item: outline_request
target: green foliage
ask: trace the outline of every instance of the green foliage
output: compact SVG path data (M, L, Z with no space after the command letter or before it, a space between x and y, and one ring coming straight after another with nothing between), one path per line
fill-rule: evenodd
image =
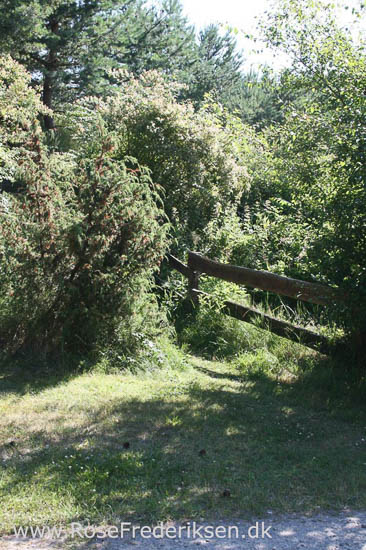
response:
M189 314L176 307L173 318L176 324L178 336L180 343L187 346L194 353L210 358L227 359L231 360L242 352L258 346L267 341L270 336L247 323L241 322L224 314L222 310L224 300L229 299L244 304L248 304L249 298L246 290L234 284L208 277L201 276L199 288L210 295L200 297L199 309ZM173 284L169 280L169 287Z
M15 190L15 172L24 155L30 155L32 131L38 126L38 118L40 114L48 112L42 104L36 91L30 88L31 77L20 65L16 63L8 56L3 56L1 60L0 67L0 190Z
M267 126L271 123L282 119L281 107L283 102L288 100L288 95L278 85L277 79L266 69L261 75L251 70L244 74L244 64L243 53L239 50L235 36L232 30L228 30L224 33L219 25L211 24L200 32L198 36L198 41L191 50L191 59L186 60L186 65L177 74L178 80L186 84L187 88L180 92L180 99L189 99L198 108L203 106L209 96L240 118L245 123L260 128Z
M281 85L284 92L294 90L301 92L301 100L285 106L283 123L265 131L252 166L248 166L252 176L251 192L243 197L241 212L245 234L232 256L243 265L268 269L307 280L316 280L344 288L349 294L348 309L338 305L335 315L348 330L363 330L365 304L366 294L366 231L365 157L366 145L365 123L366 105L365 93L366 82L365 43L354 41L347 31L338 27L331 7L321 2L283 0L264 24L265 37L271 46L287 52L293 59L293 65L281 75Z
M16 56L31 68L33 77L65 100L80 98L56 114L57 131L41 137L39 118L55 116L43 106L30 86L30 77L6 57L1 74L0 108L1 126L0 171L3 253L8 260L2 270L4 335L17 334L15 341L26 342L25 333L41 334L46 324L54 342L72 342L75 322L81 327L78 339L88 343L95 317L104 310L106 334L117 334L117 320L131 315L127 302L140 311L130 324L131 350L140 342L142 302L147 309L156 307L146 292L139 306L135 300L139 288L151 288L151 274L164 254L167 232L163 211L170 222L171 251L180 255L193 248L216 259L334 285L349 293L349 304L338 308L334 315L347 330L363 330L365 293L366 237L365 152L365 47L336 25L330 6L318 2L282 0L263 25L266 42L293 55L293 66L274 79L267 74L242 76L235 41L230 34L222 35L214 25L203 32L196 47L179 3L173 0L148 8L144 3L132 0L117 9L114 3L98 0L88 3L61 2L46 6L41 15L37 2L29 5L6 2L9 9L2 23L5 39L18 21L21 37L17 44L9 38ZM168 280L160 273L166 293L182 292L177 276ZM86 304L68 316L74 294L78 303ZM42 276L48 288L47 298L40 292ZM36 41L28 22L36 18ZM120 342L129 338L119 322ZM29 271L34 272L34 285L25 282ZM124 70L112 67L130 66L135 76ZM179 309L176 298L169 298L175 309ZM26 10L30 18L19 24ZM163 68L163 72L143 70L147 68ZM192 64L189 69L186 57L192 54ZM142 35L141 26L142 13L146 18ZM53 326L64 326L57 336ZM90 322L81 322L82 315L90 317ZM176 27L178 40L169 32ZM218 96L227 107L215 103ZM236 109L239 117L232 115L229 109ZM173 76L187 83L178 85ZM31 304L38 298L39 309ZM130 353L126 348L121 361ZM18 289L12 296L12 284Z
M262 376L267 376L279 371L279 363L278 358L266 349L261 348L251 352L247 352L240 355L235 362L235 365L241 373L247 376L251 379L259 378Z
M176 324L179 340L193 352L211 359L215 358L233 360L240 358L240 366L247 365L249 370L250 362L253 357L258 355L258 361L253 361L253 368L262 369L262 354L264 368L267 364L265 359L271 356L277 365L287 366L291 368L298 365L303 355L310 355L315 353L300 345L295 344L264 329L260 322L254 324L237 320L224 313L223 306L225 299L247 306L253 306L253 298L245 288L209 277L202 277L200 281L200 289L209 294L200 296L200 304L198 309L189 315L179 308L175 308L173 318ZM265 303L265 297L261 296L261 305L255 304L257 309L270 315L314 330L314 317L301 310L295 311L282 302L278 303L271 307L270 302ZM285 355L289 353L294 347L292 360L288 361ZM326 332L329 337L332 333L329 327ZM254 294L255 298L259 301L258 297Z
M145 9L139 22L135 20L136 31L136 38L128 49L128 54L115 56L119 66L126 66L133 74L138 75L148 70L160 70L169 77L175 76L184 81L184 75L191 70L192 62L196 55L197 47L193 25L189 25L187 19L183 14L183 8L180 0L157 0L153 3L148 3L149 9Z
M263 128L271 124L282 120L282 109L283 103L288 101L287 95L283 91L278 85L277 78L269 73L267 69L262 75L251 70L247 73L242 75L240 79L230 90L222 100L229 110L237 115L244 122L258 129Z
M220 312L220 307L217 303L215 307L202 307L197 315L192 319L186 319L185 328L182 327L179 333L179 342L186 345L191 352L202 356L206 358L223 359L231 359L244 350L248 350L252 346L254 333L255 329L246 324L242 323L231 318Z
M43 86L43 101L48 107L63 111L66 103L84 95L106 93L110 87L107 69L127 66L136 72L149 68L158 68L172 72L174 62L177 70L190 55L186 52L195 45L193 32L182 15L180 5L174 0L164 1L160 8L148 6L144 0L127 0L123 1L99 0L78 1L72 0L47 1L37 0L30 2L26 1L2 0L0 4L2 16L0 23L0 53L9 53L32 73L34 80ZM46 128L53 128L53 120L45 115Z
M113 149L118 146L117 136L110 135L97 112L92 133L90 126L86 146L78 152L72 151L64 153L49 150L43 143L40 127L35 122L29 137L28 151L22 151L22 158L15 172L13 163L5 164L5 171L13 170L13 184L23 190L19 193L3 192L0 213L0 250L2 261L0 295L1 306L0 335L5 347L10 350L25 349L45 353L63 349L73 351L103 348L120 339L122 328L147 298L147 293L152 283L151 274L158 266L165 251L167 226L159 204L160 199L147 171L130 158L113 158ZM13 71L19 71L19 84L15 75L12 81L3 76L0 87L4 96L9 86L24 90L24 70L13 64ZM33 120L35 104L29 101L29 113L23 118ZM3 132L7 132L7 125L2 123Z
M144 319L145 323L141 322L140 328L141 332L128 331L120 346L115 345L101 352L97 363L92 365L92 372L112 374L120 374L122 370L141 376L145 372L152 372L162 369L171 369L176 371L183 370L187 367L187 359L185 353L173 343L172 334L164 326L164 335L160 334L156 330L155 334L146 330L146 321L148 318L144 303L144 316L137 316L140 320ZM155 310L155 314L160 313ZM134 344L133 348L130 343Z
M216 217L219 224L231 206L237 204L243 191L249 183L242 153L246 130L238 119L235 123L225 119L223 109L211 103L196 112L190 103L179 104L176 98L181 85L166 82L159 72L152 71L136 78L124 72L114 73L115 80L119 79L120 84L114 95L104 100L93 98L80 102L59 123L68 128L72 138L71 146L81 150L87 147L89 133L93 134L96 122L94 114L96 109L101 113L109 132L121 137L113 152L114 157L122 159L127 155L138 159L140 163L150 169L152 180L164 190L164 208L172 224L173 236L177 238L180 250L196 245L201 251L207 239L206 225ZM81 130L75 132L78 124Z
M366 177L366 135L365 128L366 100L365 96L366 76L365 43L355 43L346 31L338 28L331 10L321 4L304 2L300 3L284 2L282 11L277 14L277 27L268 29L268 39L272 44L278 40L296 60L290 73L284 75L285 85L302 87L309 92L302 109L292 110L287 113L284 127L272 136L276 156L280 159L277 165L283 182L290 190L292 206L300 212L303 222L309 224L316 237L309 258L311 267L334 283L353 285L361 289L365 283L365 261L366 245L364 228L366 223L366 197L364 184Z
M197 106L202 105L205 99L206 94L210 93L219 101L226 104L227 98L231 92L241 80L241 66L243 61L241 52L237 51L237 43L235 38L229 30L222 34L220 27L216 25L210 25L199 33L198 39L198 43L193 53L194 57L189 66L183 74L181 79L189 86L185 94L183 91L183 97L188 98Z

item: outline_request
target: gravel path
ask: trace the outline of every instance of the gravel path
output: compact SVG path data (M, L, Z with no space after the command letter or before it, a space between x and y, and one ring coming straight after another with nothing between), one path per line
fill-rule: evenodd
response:
M278 518L272 518L269 514L266 518L248 522L242 521L206 523L197 523L196 528L201 527L200 536L192 537L194 523L181 524L171 523L169 533L172 537L181 527L182 538L178 539L158 538L143 539L140 534L133 539L130 534L125 534L123 539L119 538L94 539L87 542L79 542L77 548L81 550L176 550L205 548L212 550L366 550L366 512L350 512L339 514L320 514L314 517L286 516ZM62 541L54 542L43 540L24 540L11 537L4 537L0 542L0 550L54 550L62 548L70 548L70 546ZM219 536L212 538L205 536L204 527L216 528L221 526L227 529L231 526L231 537L219 538L224 535L223 528L215 533ZM262 524L271 537L261 538ZM189 525L191 529L191 536L187 538L187 532ZM236 531L235 526L237 527L240 539L235 539ZM249 534L253 536L257 535L257 525L259 538L250 538ZM206 534L211 534L209 529Z

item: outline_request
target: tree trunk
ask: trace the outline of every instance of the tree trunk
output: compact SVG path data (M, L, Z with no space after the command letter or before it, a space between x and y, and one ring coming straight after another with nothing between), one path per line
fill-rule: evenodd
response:
M51 109L52 107L52 80L49 74L46 73L44 77L43 90L43 102L45 106ZM47 114L44 117L44 123L46 130L54 130L55 126L53 117Z
M44 75L43 90L43 101L44 105L50 109L52 109L53 89L54 82L53 81L53 76L56 72L58 63L57 60L57 52L50 47L48 58L46 65L46 70ZM44 117L44 124L46 130L51 130L55 129L54 118L50 115L46 114ZM52 17L49 21L48 25L51 32L57 35L59 34L59 21L53 18Z

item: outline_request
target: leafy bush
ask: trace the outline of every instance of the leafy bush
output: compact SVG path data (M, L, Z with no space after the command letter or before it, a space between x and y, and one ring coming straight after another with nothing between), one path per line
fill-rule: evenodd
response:
M137 333L133 333L132 336L137 344L134 349L126 348L125 344L121 350L116 345L101 352L97 363L93 365L93 370L111 374L120 372L123 368L132 373L152 372L157 369L171 369L176 371L183 370L188 366L187 359L184 351L175 344L171 333L165 330L163 334L155 334L152 336L146 333L146 327L143 327L143 332ZM128 341L131 342L131 333L129 333Z
M32 155L31 146L32 132L39 127L38 118L40 114L45 114L48 110L41 104L38 92L30 87L31 77L22 66L15 62L8 56L1 56L0 61L0 190L16 190L14 183L17 167L24 155Z
M152 71L143 74L139 79L125 72L118 71L113 74L117 85L115 94L103 101L96 98L89 98L80 102L63 118L62 124L71 129L73 147L83 147L90 128L95 126L95 110L101 113L109 132L120 137L113 156L122 159L128 154L150 169L152 180L164 189L164 208L172 224L172 235L178 239L178 248L183 250L195 245L201 251L207 240L206 225L216 218L219 225L230 206L238 204L242 192L248 185L248 177L242 152L246 133L244 126L237 120L235 125L229 121L221 108L210 103L196 113L189 102L181 104L176 101L181 85L165 81L160 73ZM79 120L85 132L81 134L73 134Z
M227 316L212 308L202 307L197 315L192 319L186 318L185 328L181 327L179 334L179 342L187 346L189 350L209 359L231 359L244 350L250 349L254 334L255 328Z
M11 138L13 120L18 124L32 123L24 150L24 137L20 136L21 159L15 168L17 153L8 160L5 154L4 170L11 173L15 190L3 191L1 196L0 227L1 276L0 283L0 337L5 347L12 351L24 349L46 354L55 350L88 351L106 347L114 341L121 343L121 334L126 333L126 325L134 325L134 316L143 302L151 301L148 294L152 284L152 273L159 265L165 251L168 226L164 217L157 188L152 182L147 170L129 158L114 159L112 150L119 145L117 137L109 134L101 116L97 115L95 128L88 134L87 145L79 150L60 153L46 148L36 116L38 107L33 95L29 92L30 101L20 105L25 111L23 119L18 121L15 114L9 125L6 116L1 119L2 132ZM0 97L5 97L19 87L27 97L24 70L12 63L12 80L8 79L7 73L1 73Z
M175 312L175 317L179 340L183 344L187 345L191 351L201 354L206 357L210 358L214 357L231 359L243 351L257 345L258 339L266 339L266 335L259 334L257 328L225 315L221 310L224 299L230 299L245 304L248 300L247 292L236 285L212 278L201 278L200 288L209 293L210 297L200 296L200 308L191 315L184 314L179 310Z
M231 261L244 265L273 271L302 279L321 282L342 288L348 295L347 304L336 304L331 315L349 333L358 332L364 339L366 291L366 220L365 165L366 137L364 124L366 100L365 40L355 40L347 30L339 28L332 6L316 1L282 0L264 22L264 37L269 45L290 55L293 60L293 65L281 74L281 84L283 93L295 90L302 93L301 100L287 105L283 113L283 123L264 131L257 152L256 162L248 168L252 176L251 190L242 199L243 234L232 249Z

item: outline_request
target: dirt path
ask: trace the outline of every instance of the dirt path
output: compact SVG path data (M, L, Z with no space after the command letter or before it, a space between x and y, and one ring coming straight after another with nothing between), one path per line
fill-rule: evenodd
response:
M227 522L215 522L214 524L196 523L196 537L193 537L194 522L183 524L169 523L170 529L168 533L171 537L181 528L182 538L144 538L137 534L136 539L126 533L123 538L94 539L89 541L78 540L77 544L71 545L65 541L27 540L16 539L12 537L4 537L0 543L0 550L49 550L77 548L81 550L132 550L139 549L153 550L157 549L170 550L205 548L213 550L366 550L366 512L352 512L339 514L321 514L313 517L285 516L275 519L269 515L264 519L255 520L250 522L239 521ZM214 528L221 527L216 533L215 537L211 538L210 526ZM190 536L187 536L188 525L191 529ZM231 538L227 535L231 526ZM262 527L265 532L262 539ZM234 537L239 533L239 540ZM226 528L226 534L224 538L224 528Z

